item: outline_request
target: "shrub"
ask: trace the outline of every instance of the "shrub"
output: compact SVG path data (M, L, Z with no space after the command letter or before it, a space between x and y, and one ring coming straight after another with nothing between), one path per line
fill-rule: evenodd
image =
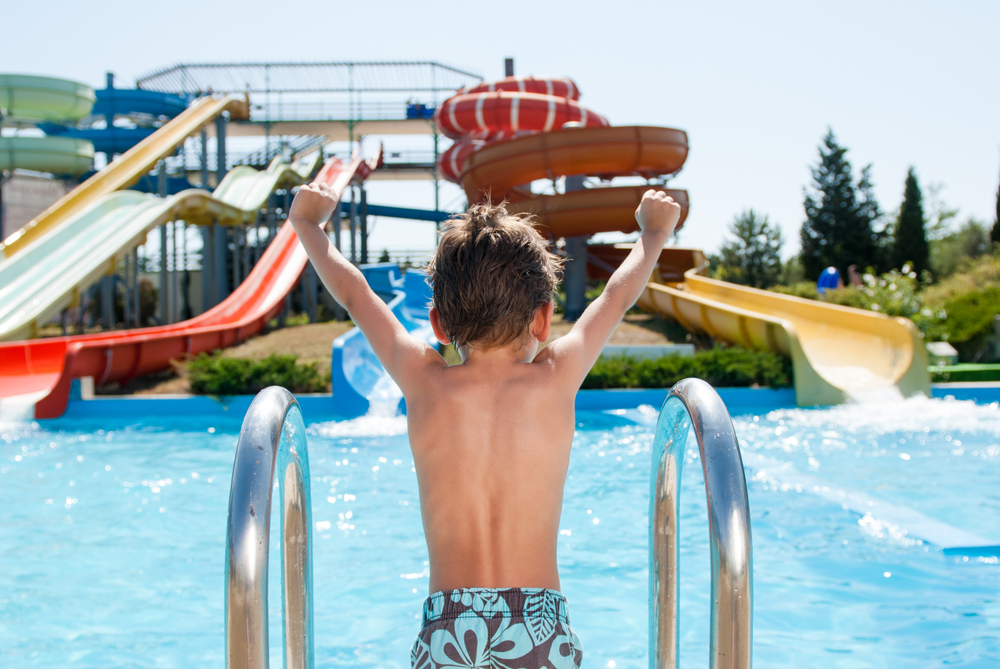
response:
M948 314L944 324L947 331L947 340L955 346L962 361L971 361L980 357L981 351L993 336L993 319L1000 311L1000 287L991 286L982 290L968 293L959 296L946 303L945 310Z
M911 319L920 331L931 341L947 338L944 322L947 309L925 305L923 289L930 283L927 275L920 279L907 263L901 270L893 270L880 275L875 275L871 269L863 276L863 283L860 287L849 286L840 289L827 291L821 296L817 296L814 284L804 282L789 286L774 286L770 290L795 296L816 299L833 304L874 311L893 317L903 317Z
M691 377L700 378L715 386L724 387L738 387L761 386L777 388L791 386L792 373L791 360L772 352L762 352L740 347L719 347L699 352L690 357L669 355L654 359L637 359L626 355L602 358L596 363L581 386L586 389L631 388L666 388L685 378Z
M186 363L192 393L222 396L242 394L255 394L267 387L274 385L282 386L294 393L323 392L329 388L329 377L318 370L317 363L298 364L296 355L272 354L260 360L222 357L219 353L209 355L203 353Z
M800 281L785 285L777 285L771 286L768 290L779 293L807 299L820 299L815 282L805 281Z

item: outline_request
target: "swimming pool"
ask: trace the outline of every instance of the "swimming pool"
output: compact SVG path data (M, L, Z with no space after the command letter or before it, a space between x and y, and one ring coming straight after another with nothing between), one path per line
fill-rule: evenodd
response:
M1000 566L996 557L949 555L891 520L856 509L868 499L874 509L909 508L964 532L1000 540L1000 408L952 400L877 401L818 410L783 409L735 417L746 458L754 540L754 663L761 667L997 666L1000 661ZM0 666L89 666L118 667L223 666L223 584L225 521L234 449L241 416L219 417L155 418L155 424L77 420L0 424ZM312 423L308 426L314 529L316 666L405 667L428 585L415 479L402 417L367 416L349 421ZM561 526L559 562L573 623L584 644L586 667L646 667L647 503L653 409L612 412L580 411ZM707 665L709 596L708 537L700 466L688 465L682 483L681 666ZM271 578L272 666L279 666L280 597Z

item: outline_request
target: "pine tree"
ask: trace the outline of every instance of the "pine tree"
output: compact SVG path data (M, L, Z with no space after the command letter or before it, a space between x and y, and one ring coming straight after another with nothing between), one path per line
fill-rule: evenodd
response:
M998 186L996 205L996 212L995 221L991 231L991 241L995 244L1000 243L1000 186Z
M919 275L929 267L929 248L926 236L922 194L913 168L911 167L906 178L904 196L895 228L893 244L893 265L899 269L906 263L912 263L912 269Z
M858 184L854 183L851 164L846 157L847 148L839 145L833 132L829 130L820 149L820 163L812 169L814 193L806 192L804 203L806 218L800 233L801 247L801 262L807 278L814 279L828 266L837 267L845 277L848 265L880 267L883 260L880 233L874 229L882 214L873 193L869 165L863 169Z
M783 242L780 229L771 223L766 215L762 215L748 209L736 217L729 229L735 239L727 240L720 249L721 254L718 271L719 278L741 284L761 288L766 288L778 282L782 271L780 251Z

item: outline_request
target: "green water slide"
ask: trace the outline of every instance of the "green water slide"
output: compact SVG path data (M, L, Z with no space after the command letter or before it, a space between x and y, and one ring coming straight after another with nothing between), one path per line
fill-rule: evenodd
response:
M71 124L90 114L96 98L93 88L78 82L48 77L7 74L0 74L0 125L21 128L43 122ZM89 141L59 137L45 137L9 135L0 137L0 171L23 169L58 174L79 175L91 169L94 152L93 146Z
M36 239L21 252L0 264L0 341L37 337L38 326L78 301L80 291L113 270L125 252L144 242L148 232L169 221L181 220L189 224L206 225L215 222L225 225L253 223L273 189L300 184L308 180L319 166L321 156L318 152L290 164L277 158L262 172L243 165L230 171L213 193L198 189L189 189L168 198L160 198L127 190L111 192Z

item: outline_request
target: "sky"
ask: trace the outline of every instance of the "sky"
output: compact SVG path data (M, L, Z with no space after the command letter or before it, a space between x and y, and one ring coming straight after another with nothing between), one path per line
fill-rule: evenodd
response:
M1000 62L996 48L1000 3L991 1L939 2L680 2L543 3L515 0L504 3L436 2L319 3L281 7L256 0L211 3L176 0L168 4L111 2L75 3L50 1L43 13L30 3L9 3L2 13L5 29L2 71L73 78L103 88L105 71L115 71L119 87L154 69L181 62L433 60L482 73L488 80L503 77L503 58L514 57L516 74L571 76L579 84L584 105L608 117L613 125L661 125L683 129L689 135L690 159L670 186L687 189L693 206L678 243L714 251L723 242L734 216L750 208L769 216L784 232L786 257L797 251L804 190L827 128L834 131L856 169L872 163L876 194L884 211L894 213L900 204L906 172L912 165L922 185L941 184L940 197L964 219L970 216L993 223L1000 172ZM434 231L428 224L382 220L376 224L369 246L431 248ZM372 183L369 202L431 208L434 197L429 183ZM441 203L457 205L458 189L445 191Z

